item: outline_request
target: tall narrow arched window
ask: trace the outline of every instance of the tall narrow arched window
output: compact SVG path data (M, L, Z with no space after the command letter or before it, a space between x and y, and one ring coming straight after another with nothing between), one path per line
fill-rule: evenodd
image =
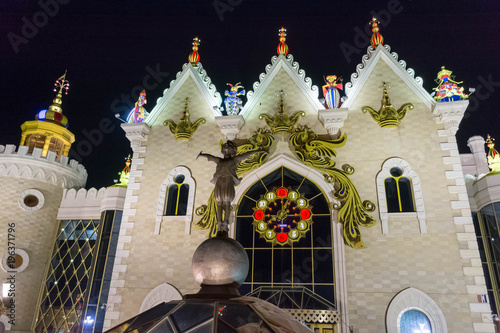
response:
M398 157L390 157L382 164L382 168L377 175L376 180L380 215L382 231L385 235L389 233L389 217L392 213L396 219L399 213L406 215L407 218L416 215L421 233L426 233L426 220L423 196L422 187L418 174L413 170L408 162Z
M391 177L386 178L384 182L385 186L385 192L387 203L387 208L389 213L394 212L415 212L414 203L412 185L411 180L407 177L403 175L403 170L398 167L392 167L390 170Z
M179 173L174 179L175 183L170 185L167 190L164 215L169 216L176 215L174 216L182 215L186 215L189 191L189 185L184 182L185 176Z
M236 238L246 250L250 260L249 274L240 289L240 294L277 293L287 289L289 298L281 297L279 307L292 309L300 306L298 299L309 299L306 295L320 295L333 309L335 301L333 234L330 206L324 193L317 185L307 178L284 167L280 167L260 179L246 190L239 202L236 211ZM311 304L303 305L305 308L319 306L310 300ZM289 297L297 297L295 306Z

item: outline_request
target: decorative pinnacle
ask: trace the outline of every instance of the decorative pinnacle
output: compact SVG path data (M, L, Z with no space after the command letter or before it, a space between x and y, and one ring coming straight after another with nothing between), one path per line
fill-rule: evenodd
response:
M189 55L188 60L192 65L193 66L197 66L197 62L198 63L200 58L199 55L198 50L201 40L198 39L198 37L194 37L192 45L193 45L192 50L193 50L191 54Z
M54 89L55 92L57 92L56 96L53 100L53 104L48 108L48 111L54 111L52 112L62 113L62 107L61 109L63 89L66 96L68 93L69 86L69 82L66 78L67 69L64 74L59 78L58 78L54 84L55 88ZM59 88L59 91L56 90Z
M284 96L288 95L282 90L281 90L278 96L280 97L279 109L279 113L284 113L285 109L284 100Z
M286 38L286 30L283 26L279 31L280 42L277 48L277 50L278 54L282 54L286 56L288 53L288 47L286 43L285 44Z
M383 45L383 42L384 40L382 36L379 32L379 29L378 24L380 24L380 22L374 17L372 17L372 20L368 23L372 26L372 30L373 34L370 41L371 45L375 48L379 45Z
M189 113L189 109L188 107L189 103L189 99L190 98L186 97L185 102L185 108L183 112L183 117L180 119L183 120L189 119L190 114Z

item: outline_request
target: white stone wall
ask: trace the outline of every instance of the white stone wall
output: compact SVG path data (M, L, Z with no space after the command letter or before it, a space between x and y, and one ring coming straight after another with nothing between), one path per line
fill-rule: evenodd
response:
M362 250L345 248L347 309L342 330L347 332L350 325L356 333L386 332L386 313L393 298L404 289L415 288L431 298L441 310L449 332L491 332L493 326L482 318L490 311L477 302L477 294L485 293L485 288L455 138L439 114L434 114L430 106L401 79L401 75L410 75L404 70L397 73L384 62L379 62L350 106L342 130L348 137L346 145L337 150L337 168L347 163L357 170L351 177L362 199L379 204L375 178L388 158L403 158L419 176L425 211L426 233L422 233L417 215L388 214L388 234L382 233L378 209L371 214L379 221L373 228L360 228L367 248ZM215 164L196 158L200 151L220 156L219 141L224 138L216 122L212 107L198 90L195 80L187 78L165 106L142 138L133 142L134 155L112 284L105 324L106 329L137 314L143 301L150 291L162 283L171 283L183 294L196 292L198 288L191 274L191 256L198 244L205 239L207 232L191 227L191 234L185 233L185 217L163 219L159 234L155 234L156 216L160 185L175 166L187 167L196 183L195 207L205 204L213 188L211 182ZM263 112L273 116L278 112L279 93L282 88L285 93L286 114L291 115L298 111L306 111L306 117L300 118L299 123L310 127L319 134L329 133L318 117L318 109L305 94L299 78L293 80L286 66L274 71L268 81L260 84L266 88L253 96L259 96L248 113L237 138L249 138L258 127L267 127L259 117ZM361 113L361 106L368 105L378 109L382 95L382 80L390 84L389 94L395 107L410 101L415 106L397 128L381 128L369 115ZM162 122L169 119L179 122L186 97L190 98L191 121L203 117L207 120L189 140L176 140ZM276 146L270 155L283 154L295 158L289 147L286 135L276 135Z

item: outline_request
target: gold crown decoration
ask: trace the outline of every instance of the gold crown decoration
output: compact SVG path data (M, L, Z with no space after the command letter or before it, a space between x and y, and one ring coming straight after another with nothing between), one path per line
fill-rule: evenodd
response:
M489 149L488 155L487 158L489 166L491 170L491 172L500 172L500 155L496 149L494 148L495 144L494 141L496 140L493 138L488 134L487 136L486 143Z
M299 111L294 114L291 118L283 112L285 112L284 97L286 94L281 89L279 96L280 96L279 111L275 117L271 117L267 114L263 114L259 115L259 119L264 119L274 134L286 133L290 133L295 125L298 121L300 116L305 117L305 111Z
M406 115L407 109L411 110L415 107L410 103L403 104L397 111L392 105L387 91L387 84L383 81L383 95L380 108L378 112L370 106L362 106L362 112L364 113L369 112L372 118L382 127L395 127L399 126L402 120Z
M204 118L200 118L193 123L191 122L188 107L189 100L188 97L185 100L185 109L182 117L178 125L173 120L168 120L164 121L163 126L169 126L170 131L173 133L176 140L185 139L190 139L191 137L202 123L206 123L206 120Z

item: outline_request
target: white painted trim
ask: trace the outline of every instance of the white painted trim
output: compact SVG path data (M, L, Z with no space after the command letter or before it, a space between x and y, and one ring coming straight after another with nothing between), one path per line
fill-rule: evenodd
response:
M9 323L9 319L10 320L5 314L2 314L0 317L0 322L4 324L5 327L5 331L10 331L11 329L11 323Z
M348 82L345 86L345 92L348 97L346 102L342 106L345 108L350 108L356 99L362 88L370 76L379 60L382 59L407 85L415 94L428 108L432 110L436 102L422 86L423 80L419 77L414 77L415 73L413 69L410 68L406 69L406 63L403 59L398 61L398 54L394 52L390 53L391 49L389 45L380 45L375 49L371 46L368 47L367 52L362 58L362 62L356 66L356 72L351 74L351 82Z
M18 202L19 205L22 210L31 212L36 211L43 207L45 200L43 193L38 190L34 189L28 189L24 191L23 191L19 197ZM38 198L38 203L36 206L32 207L27 206L24 202L25 197L29 195L32 195Z
M306 77L305 71L299 67L299 64L293 60L293 56L290 54L285 57L284 55L273 56L271 59L271 64L268 64L265 68L265 73L261 73L259 76L259 81L254 82L253 86L253 90L248 91L247 96L247 102L240 113L245 119L247 118L270 84L281 68L283 68L293 80L315 110L320 110L326 108L318 100L319 92L318 87L312 84L312 80L308 77Z
M164 283L159 285L149 292L143 301L139 311L141 313L152 308L157 305L163 302L168 302L172 300L182 300L182 294L172 284Z
M205 100L208 106L212 111L215 116L223 116L218 107L222 104L222 99L220 93L218 92L200 63L199 62L195 68L189 63L185 63L182 68L182 71L178 72L175 79L170 82L170 88L164 90L162 97L158 98L157 103L145 121L150 126L152 126L161 113L176 94L188 77L191 77Z
M29 256L26 251L22 250L23 249L16 248L14 253L19 255L23 258L23 262L21 266L17 268L10 268L7 263L7 261L10 255L7 251L2 257L1 266L2 270L3 270L8 273L14 273L18 274L25 270L28 266L29 262Z
M448 332L445 318L440 308L434 300L420 290L411 287L401 291L392 299L387 308L386 325L387 333L401 333L400 326L400 320L403 313L413 309L423 312L428 318L431 324L432 333L446 333Z
M408 162L400 158L394 157L386 160L383 164L380 172L377 174L376 181L380 217L383 234L389 234L389 228L388 224L389 214L403 214L401 213L388 213L387 203L385 189L385 179L392 176L389 170L393 167L398 167L402 169L403 175L411 179L415 206L415 210L419 223L420 233L427 233L425 210L421 185L418 174L413 170L411 168Z
M195 189L196 185L195 181L192 177L191 172L186 166L177 166L169 172L167 176L160 185L160 189L157 209L154 235L160 235L161 226L162 220L178 220L181 216L164 216L163 214L165 207L166 194L169 186L175 183L174 179L181 174L185 177L184 182L189 185L189 192L185 218L185 234L190 234L192 218L193 216L194 203Z

